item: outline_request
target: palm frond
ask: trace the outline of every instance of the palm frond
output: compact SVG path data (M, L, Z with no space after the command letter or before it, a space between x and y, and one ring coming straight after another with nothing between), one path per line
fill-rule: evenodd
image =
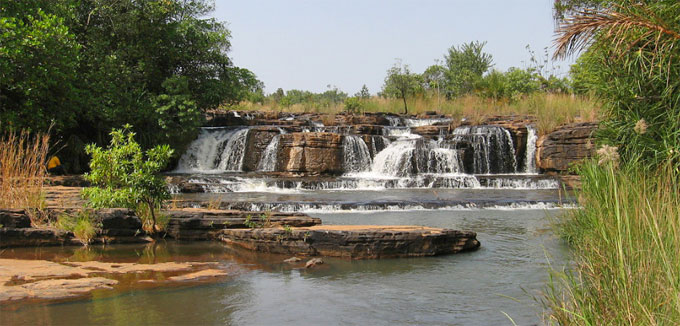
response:
M596 9L583 9L564 19L557 29L556 33L559 37L555 40L556 48L553 58L563 58L585 49L593 40L597 34L615 44L615 50L620 50L622 45L626 45L628 49L646 39L645 47L651 46L655 49L660 49L669 46L680 40L680 31L674 29L668 24L643 5L638 4L627 7L618 6Z

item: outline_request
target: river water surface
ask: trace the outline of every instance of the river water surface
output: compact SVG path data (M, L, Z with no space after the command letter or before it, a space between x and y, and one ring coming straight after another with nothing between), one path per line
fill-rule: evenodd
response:
M230 250L219 243L206 242L190 243L167 242L156 247L160 259L192 261L204 260L217 261L232 267L234 275L216 283L144 289L121 289L95 292L92 298L52 304L37 303L3 307L0 311L0 324L5 325L165 324L192 325L417 325L512 325L512 321L519 325L542 324L541 307L534 300L544 287L548 276L548 261L557 266L563 266L567 255L565 244L551 232L551 218L564 210L508 209L459 209L453 210L380 211L367 212L311 213L327 224L410 224L478 231L481 248L474 252L436 257L355 261L325 258L325 264L313 269L305 269L282 262L287 257L248 253ZM115 261L137 261L144 247L124 246L111 246L97 253L97 259ZM55 255L73 254L74 248L44 248L13 251L18 256L48 259Z

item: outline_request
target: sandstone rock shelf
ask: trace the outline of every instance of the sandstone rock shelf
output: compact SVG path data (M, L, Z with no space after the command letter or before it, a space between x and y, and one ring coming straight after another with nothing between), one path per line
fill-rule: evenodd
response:
M480 245L475 232L415 226L383 226L361 225L334 225L326 226L320 225L311 227L289 228L229 229L221 231L219 238L228 245L266 253L298 255L343 257L355 259L366 259L431 256L476 250Z

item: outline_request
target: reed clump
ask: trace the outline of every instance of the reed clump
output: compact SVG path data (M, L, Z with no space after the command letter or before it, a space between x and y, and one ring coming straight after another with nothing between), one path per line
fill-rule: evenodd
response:
M567 325L679 325L680 317L680 178L671 164L650 174L637 167L625 167L617 168L615 162L593 162L582 167L580 173L584 184L579 197L583 209L566 214L560 229L572 248L574 266L569 272L553 273L545 299L550 324Z
M0 136L0 207L7 208L25 209L35 213L43 208L44 200L42 193L44 183L47 173L45 164L47 159L49 144L49 133L39 133L33 134L26 130L18 132L8 130ZM39 222L41 214L30 214L35 216L34 223Z

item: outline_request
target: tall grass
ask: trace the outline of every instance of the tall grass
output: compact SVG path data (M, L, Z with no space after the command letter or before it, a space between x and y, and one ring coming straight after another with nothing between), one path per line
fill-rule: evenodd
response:
M32 134L27 131L15 132L9 131L0 136L0 207L5 208L34 209L41 209L43 205L42 190L47 171L45 166L49 147L49 135L41 133Z
M611 164L605 167L589 164L580 169L583 185L579 199L584 209L567 214L560 229L572 248L574 264L572 272L556 273L549 286L546 301L551 312L549 318L551 324L568 325L680 325L680 179L670 166L659 170L655 173L643 172L639 167L617 170Z
M596 121L600 119L599 104L590 97L563 94L536 93L514 100L505 99L497 100L471 95L449 100L433 96L427 97L415 97L408 100L409 114L419 114L429 111L450 115L459 118L466 118L473 121L481 121L486 117L496 115L532 115L537 119L538 133L545 134L566 123L585 121ZM309 112L331 114L336 114L344 111L344 104L340 103L334 105L322 106L312 103L303 103L284 107L273 104L261 104L245 102L230 109L269 111L298 112ZM403 112L403 102L399 99L394 99L378 97L372 97L362 101L362 112L381 112L398 114Z

